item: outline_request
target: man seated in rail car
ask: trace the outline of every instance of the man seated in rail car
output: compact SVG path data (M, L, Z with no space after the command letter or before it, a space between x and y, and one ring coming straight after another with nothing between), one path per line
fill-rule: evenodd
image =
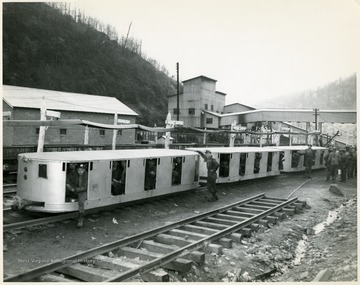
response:
M86 169L84 164L80 164L76 169L76 173L71 175L71 179L67 180L67 182L66 187L70 194L71 192L75 198L77 194L77 196L79 208L79 216L77 226L79 228L83 227L84 219L84 204L87 198L88 176ZM71 171L69 174L72 173ZM72 167L71 165L70 168Z
M156 159L148 159L146 160L145 175L145 190L151 190L156 188Z
M76 164L74 163L69 163L68 166L67 170L66 183L66 201L68 202L73 198L77 198L77 195L73 190L76 184L77 179L77 175Z
M300 161L300 153L299 155L298 151L294 150L293 152L292 150L292 154L291 167L294 168L298 167L298 165Z
M126 166L126 162L124 161L115 161L113 162L112 179L112 195L120 195L125 194L125 186Z
M262 156L262 154L257 152L256 154L255 152L254 168L254 173L259 173L260 171L260 163Z
M180 157L176 157L178 158L173 158L173 162L172 177L172 185L177 185L181 184L181 180L182 166L182 158Z
M267 170L269 173L272 169L272 159L273 155L270 151L268 154L267 166Z
M230 156L225 154L226 155L222 155L221 153L220 158L219 175L221 177L228 177L229 175L229 167L230 161L229 163Z
M283 162L285 161L284 152L280 152L279 163L279 170L283 170L284 165Z
M246 155L248 154L244 153L241 153L240 156L240 164L239 175L243 176L245 175L246 165Z

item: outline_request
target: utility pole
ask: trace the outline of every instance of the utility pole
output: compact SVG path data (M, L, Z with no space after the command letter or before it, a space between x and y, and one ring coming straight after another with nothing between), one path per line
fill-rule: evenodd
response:
M314 109L315 113L315 130L317 130L317 118L319 109L316 108Z
M177 76L177 121L179 121L179 63L176 64Z
M318 120L317 116L318 118L318 113L319 109L315 108L314 110L315 112L315 132L317 131L318 127ZM316 145L318 145L318 136L316 135L314 136Z

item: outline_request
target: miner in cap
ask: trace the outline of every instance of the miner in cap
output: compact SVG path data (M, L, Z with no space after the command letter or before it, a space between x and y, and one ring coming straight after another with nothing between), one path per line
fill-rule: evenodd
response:
M216 188L217 170L219 168L219 164L212 156L212 154L210 150L205 150L205 153L200 152L202 151L197 151L202 157L205 161L207 166L207 187L209 198L208 196L208 201L213 202L218 200L217 192Z

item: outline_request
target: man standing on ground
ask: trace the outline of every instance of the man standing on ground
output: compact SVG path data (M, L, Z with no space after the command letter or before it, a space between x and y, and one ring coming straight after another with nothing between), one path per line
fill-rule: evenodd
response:
M67 184L67 190L74 193L75 195L76 193L78 198L79 212L79 216L77 226L79 228L83 227L84 219L84 215L85 209L84 205L87 198L88 175L86 170L84 164L80 164L76 171L75 178L74 176L73 182L69 181L70 183Z
M219 167L219 163L213 158L211 152L208 150L206 150L204 155L201 151L197 151L202 157L205 161L207 165L207 172L208 170L207 177L207 188L209 195L208 201L213 202L218 200L217 192L216 187L216 182L217 174L216 172Z
M308 147L308 149L306 149L304 154L301 155L304 155L305 176L307 178L311 178L311 173L312 167L315 163L315 152L312 148L312 145L309 144Z

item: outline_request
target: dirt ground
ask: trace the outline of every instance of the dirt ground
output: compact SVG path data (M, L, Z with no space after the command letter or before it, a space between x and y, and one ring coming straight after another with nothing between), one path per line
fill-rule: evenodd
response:
M301 173L281 175L276 177L260 179L251 183L236 184L236 189L223 189L218 191L220 199L218 202L207 202L205 198L205 190L198 190L159 199L155 201L129 206L123 206L113 211L104 212L87 216L85 227L76 229L76 221L67 221L44 226L39 226L3 234L3 267L6 275L12 275L44 264L51 260L61 258L132 235L205 212L262 193L270 197L289 198L295 197L307 202L308 207L297 214L267 228L262 227L250 236L242 239L241 243L234 243L232 249L224 249L222 254L211 253L206 249L206 262L202 266L194 264L190 272L184 273L169 271L172 282L222 282L241 281L302 282L312 281L321 270L328 269L329 281L357 281L357 186L355 178L343 183L337 183L341 194L329 191L330 183L325 181L325 170L313 172L313 178L300 187L306 180Z

